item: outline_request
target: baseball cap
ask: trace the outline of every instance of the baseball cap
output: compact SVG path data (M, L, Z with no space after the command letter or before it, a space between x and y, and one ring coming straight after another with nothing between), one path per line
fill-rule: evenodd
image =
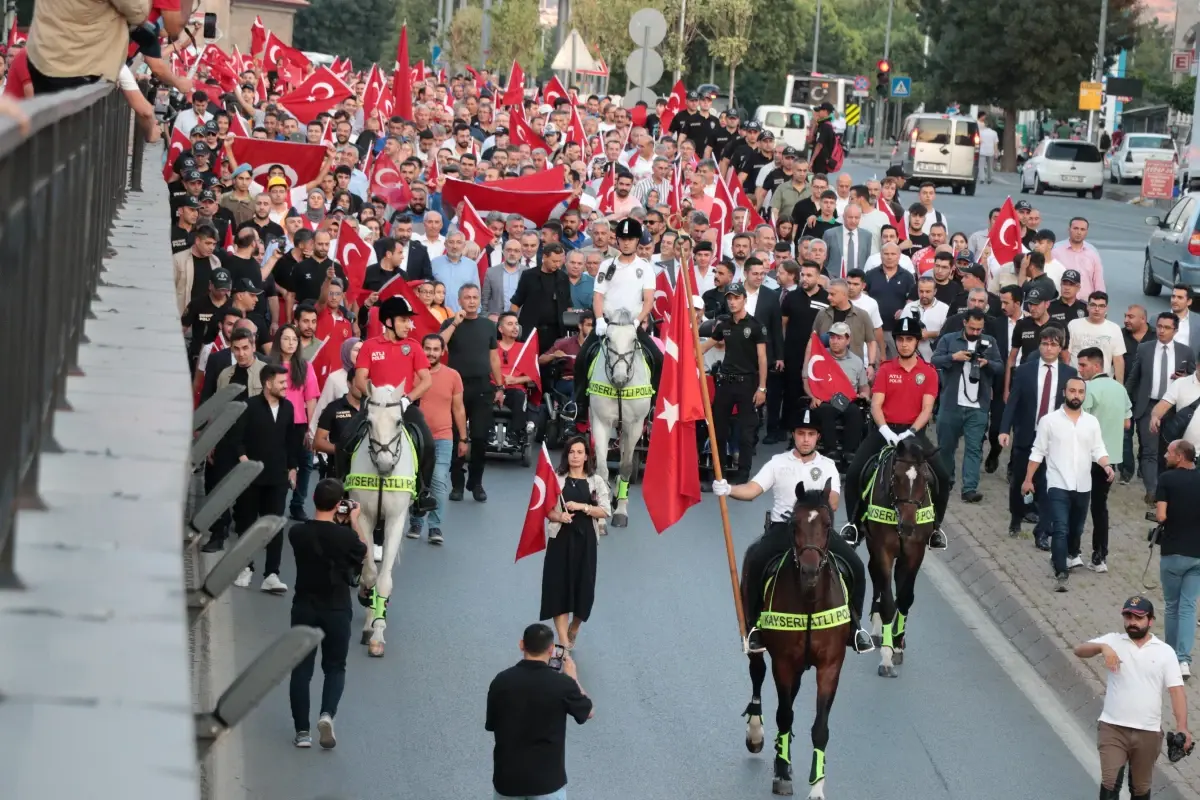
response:
M986 280L986 274L983 267L980 264L972 262L958 268L961 275L970 275L982 281Z
M285 178L278 176L271 178L268 182L267 187L268 189L272 188L276 186L282 186L286 187L290 184L288 182Z
M744 129L748 132L757 132L762 130L762 125L756 120L750 120L744 125Z
M736 119L740 119L741 115L737 108L731 108L724 111L726 118Z
M835 108L832 103L826 101L817 106L816 110L822 110L831 113L835 112Z
M1040 289L1034 287L1025 294L1025 300L1027 304L1034 304L1046 301L1047 298L1044 298Z
M693 90L686 93L686 100L691 101L695 101L699 100L699 93Z
M199 199L191 194L182 199L180 203L181 207L185 207L194 209L198 209L200 204Z
M504 126L498 126L495 128L494 135L496 136L509 135L509 129Z
M232 277L228 270L219 267L210 274L210 281L215 289L232 289L233 283Z
M772 131L768 130L762 130L760 137L760 141L773 141L775 137Z
M1081 285L1081 275L1077 270L1069 269L1070 270L1065 270L1061 277L1060 282L1071 283L1077 285Z
M1014 209L1017 211L1029 211L1033 210L1032 204L1025 200L1020 200L1014 204Z
M829 331L830 335L851 336L851 330L848 324L844 322L836 322L830 327Z
M1154 607L1152 602L1146 597L1140 595L1136 595L1127 599L1122 608L1122 614L1128 613L1137 616L1154 616Z
M185 183L196 182L203 182L203 176L198 170L190 170L184 174L183 179Z
M730 284L725 290L724 295L736 295L744 297L747 296L747 292L743 282L738 281Z
M798 156L798 152L795 147L789 145L784 148L783 153L783 157L787 158L790 157L794 157Z
M199 195L199 199L202 201L210 201L215 202L217 201L216 194L210 189L204 189Z
M262 294L262 292L254 283L250 278L241 278L236 284L234 288L234 292L237 293L247 292L256 295Z
M969 262L973 260L971 252L967 249L961 249L955 253L955 261L965 261Z
M197 142L192 145L191 150L193 156L208 156L213 150L204 142Z

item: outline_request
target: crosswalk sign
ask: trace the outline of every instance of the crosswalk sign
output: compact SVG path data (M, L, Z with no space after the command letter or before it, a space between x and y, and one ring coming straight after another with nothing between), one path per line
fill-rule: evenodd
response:
M906 98L911 96L911 77L903 76L892 76L890 84L890 96L894 98Z

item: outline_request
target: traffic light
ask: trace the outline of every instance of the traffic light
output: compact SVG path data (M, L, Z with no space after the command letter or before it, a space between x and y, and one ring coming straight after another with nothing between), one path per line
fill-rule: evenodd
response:
M890 91L889 81L891 68L890 62L886 59L882 59L877 62L877 78L876 93L881 97L886 97Z

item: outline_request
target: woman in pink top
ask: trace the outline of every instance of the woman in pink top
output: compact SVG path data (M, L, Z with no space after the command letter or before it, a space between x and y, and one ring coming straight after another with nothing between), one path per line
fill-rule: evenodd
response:
M280 326L273 340L272 348L268 358L268 362L287 367L287 397L294 409L294 424L299 426L298 436L303 438L304 447L290 504L290 517L301 522L307 519L304 504L308 496L308 484L312 469L311 437L308 432L308 420L312 417L320 391L313 366L300 355L298 331L294 324Z

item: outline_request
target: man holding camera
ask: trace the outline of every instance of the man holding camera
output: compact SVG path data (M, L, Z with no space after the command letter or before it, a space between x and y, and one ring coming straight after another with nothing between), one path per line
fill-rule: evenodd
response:
M345 683L345 669L351 634L352 606L350 590L356 583L368 546L357 534L358 505L343 499L343 486L337 479L328 478L319 482L314 493L315 519L292 526L288 534L296 560L295 594L291 614L291 625L318 627L324 634L321 650L324 679L318 724L319 742L322 748L331 749L336 745L333 723ZM309 686L314 670L316 654L315 648L292 672L290 683L290 704L295 730L294 745L299 748L312 748L309 724Z
M1191 651L1195 636L1197 599L1200 595L1200 513L1196 500L1200 495L1200 472L1195 469L1196 449L1190 442L1180 439L1171 443L1166 450L1167 469L1159 478L1156 489L1156 517L1161 526L1158 541L1160 548L1160 578L1166 605L1165 637L1167 644L1174 648L1183 678L1190 678Z
M520 643L523 659L494 677L488 689L485 729L495 735L493 781L496 799L523 798L527 800L565 800L567 779L565 769L565 728L568 715L581 725L594 715L593 703L579 684L575 662L554 643L554 632L544 623L533 623L526 628Z
M1187 702L1178 662L1169 646L1149 632L1155 616L1151 600L1141 596L1134 596L1126 600L1122 609L1124 633L1109 633L1074 647L1074 654L1083 659L1102 655L1109 672L1103 710L1098 723L1098 748L1101 765L1100 800L1117 800L1120 796L1120 772L1128 762L1133 800L1150 800L1153 766L1161 749L1163 739L1161 694L1164 688L1169 692L1178 733L1172 734L1172 761L1178 749L1185 756L1194 745L1187 727ZM1181 734L1184 742L1176 742Z

